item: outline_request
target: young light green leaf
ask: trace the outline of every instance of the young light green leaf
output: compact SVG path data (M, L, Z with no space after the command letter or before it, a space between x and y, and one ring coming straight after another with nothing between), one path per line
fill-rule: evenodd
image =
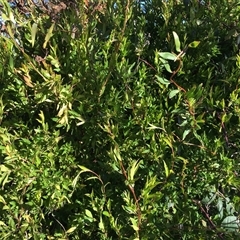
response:
M137 220L134 218L130 218L130 219L132 223L131 227L132 225L132 227L135 231L139 231L139 226L138 228Z
M87 209L85 209L85 213L87 217L92 218L93 218L91 211L90 211Z
M175 41L175 47L177 52L181 52L180 46L181 46L179 38L176 32L173 31L174 43Z
M2 221L0 221L0 226L8 226Z
M13 23L15 24L16 22L14 18L14 16L12 12L12 10L9 14L9 18L12 22Z
M200 43L200 41L194 41L192 42L187 46L191 48L196 48Z
M191 130L188 129L183 132L182 140L184 140L188 134L189 134Z
M175 60L176 56L176 55L169 52L159 52L160 57L164 59L171 60Z
M66 234L70 234L70 233L74 232L77 227L72 227L66 231Z
M90 172L92 171L84 166L80 165L77 166L81 169L83 170L80 172Z
M169 97L170 99L177 95L178 94L180 90L178 89L174 89L176 90L172 90L169 94Z
M45 49L47 44L52 36L54 34L52 33L54 28L55 24L53 23L50 28L49 28L46 36L45 37L45 41L43 45L44 50Z
M5 206L7 204L4 198L0 195L0 202L4 204Z
M33 47L34 47L35 41L37 30L37 24L35 23L34 22L31 28L31 36L32 40L31 38L32 46Z
M100 230L104 232L105 230L104 222L103 221L101 216L100 219L100 220L98 225L100 229Z
M142 161L135 161L132 165L131 170L130 168L129 180L132 181L134 180L134 177L138 169L141 162Z
M110 216L109 212L105 211L103 211L103 215L109 217L110 217Z
M169 175L169 170L167 165L165 161L163 160L165 172L166 177L170 176Z

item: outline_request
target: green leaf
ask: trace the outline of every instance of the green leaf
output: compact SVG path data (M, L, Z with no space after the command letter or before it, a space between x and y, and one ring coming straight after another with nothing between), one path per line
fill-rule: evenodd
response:
M224 209L223 204L223 200L220 198L219 198L216 205L217 208L219 213L220 219L222 219L224 215L224 210L223 212Z
M72 227L65 232L68 234L69 234L73 232L74 232L77 227Z
M92 171L84 166L80 165L77 166L81 169L82 169L81 173L84 172L90 172Z
M34 47L36 35L38 29L37 28L37 24L35 23L34 22L31 28L31 37L32 47Z
M10 172L10 169L6 167L6 166L1 164L0 167L0 171L3 172Z
M172 73L172 69L171 71L170 66L169 64L164 64L165 69L170 73Z
M237 231L239 228L239 221L237 216L229 216L225 218L222 222L222 224L221 224L224 229L228 231L233 232Z
M160 60L163 64L165 68L168 72L172 73L172 69L171 71L170 66L166 60L162 58L160 58Z
M176 57L176 55L169 52L159 52L160 57L167 60L173 60L174 61Z
M0 195L0 202L4 204L5 206L7 204L4 198Z
M100 219L100 220L98 225L101 231L104 231L105 229L103 221L101 216Z
M189 130L185 130L182 137L182 141L183 140L187 137L186 136L192 131L188 129Z
M131 227L132 225L132 227L135 231L139 231L139 226L138 228L137 220L136 219L131 217L130 219L132 223Z
M105 211L103 211L103 215L109 217L110 217L110 216L109 212Z
M45 37L45 41L43 45L44 50L45 49L47 44L48 43L50 39L53 35L52 33L55 25L55 23L53 23L50 28L49 28L46 36Z
M173 34L175 43L175 47L177 52L181 52L180 46L181 46L179 38L176 32L173 31Z
M134 179L134 177L138 169L141 162L142 161L135 161L132 165L131 170L130 168L129 179L131 181L135 180Z
M172 90L169 94L169 97L170 99L177 95L180 91L179 89L174 89L176 90Z
M170 176L169 175L169 170L167 165L165 161L163 160L165 172L166 177Z
M170 83L170 81L162 77L160 77L156 75L157 80L161 83L165 85L169 85Z
M196 48L200 43L200 41L194 41L192 42L187 46L191 48Z
M0 226L8 226L2 221L0 221Z
M90 211L87 209L85 209L85 213L87 217L92 218L93 218L91 211Z

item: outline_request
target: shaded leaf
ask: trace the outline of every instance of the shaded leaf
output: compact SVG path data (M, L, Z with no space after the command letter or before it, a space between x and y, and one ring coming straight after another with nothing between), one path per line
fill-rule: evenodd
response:
M161 83L165 85L169 85L170 83L170 81L162 77L160 77L156 75L157 80Z
M225 218L222 222L222 224L221 224L224 229L228 231L233 232L237 231L239 227L239 221L237 216L229 216Z

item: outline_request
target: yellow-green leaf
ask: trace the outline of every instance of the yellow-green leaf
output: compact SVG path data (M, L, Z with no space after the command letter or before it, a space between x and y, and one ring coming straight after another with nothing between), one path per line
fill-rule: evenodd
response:
M69 234L75 231L76 227L72 227L65 232L68 234Z
M192 42L187 46L191 48L196 48L200 43L200 41L194 41Z
M31 38L32 46L33 47L34 47L35 41L37 30L37 24L35 23L33 23L31 30L31 34L32 40Z
M134 180L134 177L138 169L141 162L142 161L135 161L132 165L131 170L130 168L129 180L132 181Z
M5 200L1 195L0 197L0 202L6 205L7 204Z
M87 208L85 211L86 216L90 217L88 218L93 218L91 211L90 212Z
M169 175L169 170L167 165L165 161L163 160L165 172L166 177L170 176Z
M50 28L49 28L46 36L45 37L45 41L43 45L44 50L45 49L47 44L52 36L54 34L52 33L54 28L55 24L53 23Z

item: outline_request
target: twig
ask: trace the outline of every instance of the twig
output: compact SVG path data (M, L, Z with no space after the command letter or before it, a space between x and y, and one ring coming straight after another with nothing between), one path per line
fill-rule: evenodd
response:
M138 231L140 230L141 222L141 211L140 206L138 202L140 200L138 200L136 195L135 192L134 188L129 184L128 185L128 186L134 198L136 206L137 206L138 223ZM126 180L127 182L128 180L128 178L127 173L123 165L122 161L120 161L120 164L122 172Z
M194 203L198 205L201 211L207 219L210 224L212 228L212 229L217 230L217 228L215 224L213 222L209 216L209 215L203 207L200 201L194 200L192 200ZM221 234L217 232L217 234L219 238L220 239L224 240L224 239Z
M115 51L113 52L110 60L109 69L107 76L104 82L101 87L98 99L98 102L100 102L100 99L104 92L106 86L109 80L111 75L114 68L114 62L118 52L119 52L121 42L122 42L125 32L128 20L128 16L130 4L130 0L128 0L125 9L125 15L123 25L122 32L121 30L120 36L115 45Z

